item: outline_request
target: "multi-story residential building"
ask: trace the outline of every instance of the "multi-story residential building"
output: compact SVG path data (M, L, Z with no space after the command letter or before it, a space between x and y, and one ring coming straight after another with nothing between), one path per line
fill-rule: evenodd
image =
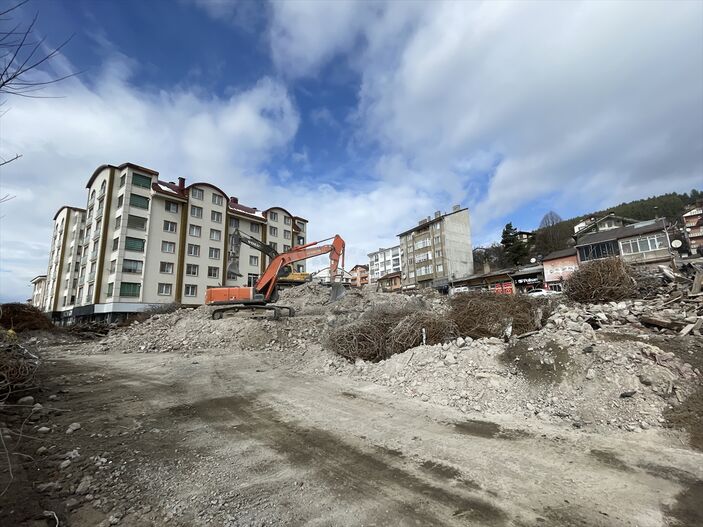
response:
M80 279L79 271L81 259L87 256L83 251L82 241L85 236L86 220L86 209L64 206L59 209L53 219L54 224L46 280L46 287L42 310L47 311L55 311L67 309L75 303Z
M230 236L235 229L266 242L267 218L265 212L241 204L214 185L202 181L186 186L185 177L172 182L159 180L157 171L129 163L118 166L104 165L95 170L87 183L88 201L86 210L64 207L57 212L47 283L46 311L54 312L54 317L69 322L76 318L87 317L112 320L123 314L138 312L155 305L175 302L187 305L203 304L206 289L219 286L248 285L255 283L266 264L261 253L243 244L236 253L238 265L231 266L235 252L230 245ZM298 228L291 227L291 239L305 243L305 219L288 215Z
M603 230L577 236L576 248L579 264L593 260L619 256L629 264L658 264L670 260L672 256L666 222L662 219L656 219L636 223L613 229Z
M454 280L466 277L473 274L473 264L470 222L468 209L455 205L451 212L443 214L439 211L435 212L434 217L423 218L418 225L399 234L401 251L403 255L402 272L402 284L404 289L431 287L445 290Z
M279 253L287 252L294 246L305 245L306 241L307 220L298 216L293 215L281 207L272 207L262 212L267 222L267 227L264 232L262 240L275 249ZM300 262L296 262L294 271L304 273L306 270L305 260ZM268 263L267 258L263 258L261 263L263 271Z
M367 265L363 265L357 264L350 271L352 278L352 285L356 287L361 287L369 283L369 269Z
M685 234L691 254L703 254L703 203L699 202L688 210L683 215Z
M590 233L600 232L618 228L637 223L638 220L615 215L615 212L609 212L607 215L599 218L591 217L583 220L574 226L574 236L581 236Z
M29 300L29 303L33 306L44 311L46 292L47 275L38 275L30 281L33 287L33 291L32 296Z
M368 254L369 260L369 269L368 274L370 282L374 283L383 276L392 272L400 272L402 263L402 254L400 246L398 245L388 248L380 248L376 251Z

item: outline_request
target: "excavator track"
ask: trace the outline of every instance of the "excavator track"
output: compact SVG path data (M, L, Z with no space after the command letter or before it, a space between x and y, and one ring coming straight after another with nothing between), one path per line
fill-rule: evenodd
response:
M214 320L219 320L223 318L225 313L232 312L236 313L240 311L269 311L273 312L273 319L278 320L284 315L290 318L295 316L295 312L294 309L288 306L253 305L244 305L241 304L237 305L232 305L215 309L212 313L211 318Z

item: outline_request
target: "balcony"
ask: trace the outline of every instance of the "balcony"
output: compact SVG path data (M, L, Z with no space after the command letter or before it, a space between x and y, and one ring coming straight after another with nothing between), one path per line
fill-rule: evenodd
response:
M88 278L88 282L91 282L95 281L95 277L96 273L97 272L93 271L89 273Z
M92 239L93 241L97 241L100 237L100 232L98 231L93 234Z
M95 213L95 219L96 221L101 219L103 215L103 210L105 209L97 209Z
M90 255L90 260L91 262L96 260L97 258L97 251L93 251Z

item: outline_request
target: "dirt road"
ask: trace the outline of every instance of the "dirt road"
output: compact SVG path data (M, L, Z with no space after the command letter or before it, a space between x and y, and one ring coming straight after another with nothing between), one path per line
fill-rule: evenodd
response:
M66 481L61 492L40 498L42 509L57 510L65 525L194 525L349 525L626 526L695 525L701 522L703 454L685 448L676 437L652 430L636 434L597 435L563 427L552 427L536 419L478 415L471 420L455 410L393 395L388 389L349 378L306 375L278 367L270 357L214 350L189 358L179 354L79 355L67 349L52 352L45 367L46 393L59 393L56 430L36 443L53 447L56 453L75 448L88 463L75 463L76 473L66 474L40 460L26 474L27 486L49 480ZM88 501L64 504L87 469L93 480ZM60 428L76 421L83 425L77 433L66 436ZM23 506L3 507L7 519L18 518ZM4 497L20 500L21 487Z

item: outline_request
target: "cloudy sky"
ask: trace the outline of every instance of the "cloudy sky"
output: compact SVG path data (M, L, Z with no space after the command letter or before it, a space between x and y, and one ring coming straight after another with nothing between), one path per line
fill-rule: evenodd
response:
M63 204L85 206L87 179L98 164L130 161L158 170L165 180L210 181L258 209L278 204L309 219L313 238L340 233L348 242L349 263L362 263L370 250L394 243L395 235L427 215L458 202L470 208L475 245L495 240L506 221L531 230L550 208L566 218L631 199L703 186L703 2L376 2L271 2L210 0L30 1L15 18L26 22L38 11L37 33L53 46L74 34L62 56L40 75L81 74L45 90L46 99L6 98L0 122L0 155L23 154L21 159L0 169L0 193L16 196L0 208L0 301L26 299L31 277L45 273L53 213Z

